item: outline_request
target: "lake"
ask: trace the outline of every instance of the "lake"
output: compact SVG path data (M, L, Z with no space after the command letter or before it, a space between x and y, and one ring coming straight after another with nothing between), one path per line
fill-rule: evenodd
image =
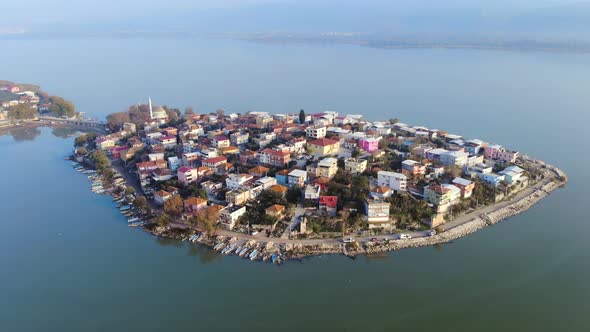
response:
M0 324L5 331L131 331L238 330L242 331L289 330L390 331L394 329L472 331L585 331L589 323L590 276L587 205L590 192L590 156L584 140L590 118L590 59L587 55L451 50L383 50L341 45L265 45L224 40L74 39L66 40L2 40L0 56L0 79L39 84L48 93L66 97L89 115L101 117L152 97L154 103L207 112L223 107L228 112L264 111L279 112L336 110L342 113L363 113L370 120L400 118L402 122L426 126L502 144L547 161L565 170L571 182L525 213L449 244L401 251L378 257L320 256L277 266L224 256L199 246L158 238L128 226L108 197L93 195L86 177L74 171L64 157L72 151L73 133L54 129L20 130L0 137L1 210L0 255Z

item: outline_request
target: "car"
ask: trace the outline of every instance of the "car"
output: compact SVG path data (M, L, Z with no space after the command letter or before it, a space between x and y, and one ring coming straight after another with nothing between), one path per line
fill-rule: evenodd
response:
M355 241L354 238L350 237L351 238L345 238L342 240L344 244L345 243L351 243Z
M433 236L437 234L438 233L434 230L432 230L428 232L429 237L430 236Z
M259 232L255 230L256 231L254 231L250 234L253 235L253 236L258 234Z
M400 234L399 239L411 239L411 235L407 234L403 233L405 234Z

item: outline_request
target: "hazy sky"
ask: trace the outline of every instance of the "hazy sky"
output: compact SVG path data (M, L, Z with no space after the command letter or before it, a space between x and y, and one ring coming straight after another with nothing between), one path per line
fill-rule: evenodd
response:
M529 29L543 28L542 21L548 19L556 27L590 25L590 0L378 0L165 0L28 0L24 1L5 1L0 7L4 13L0 22L0 32L13 28L22 28L27 30L60 29L81 29L91 25L103 29L143 28L164 29L189 29L208 32L249 31L348 31L371 32L378 31L423 29L427 30L486 29L493 32L498 30L499 22L517 17L517 23L525 22ZM584 10L577 8L580 4L585 5ZM577 20L569 20L576 15ZM556 17L548 17L548 13Z

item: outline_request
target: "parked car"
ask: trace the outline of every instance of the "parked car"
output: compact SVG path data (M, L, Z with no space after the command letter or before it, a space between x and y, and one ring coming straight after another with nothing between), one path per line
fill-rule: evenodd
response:
M399 239L410 239L412 238L411 235L407 234L403 233L405 234L400 234Z

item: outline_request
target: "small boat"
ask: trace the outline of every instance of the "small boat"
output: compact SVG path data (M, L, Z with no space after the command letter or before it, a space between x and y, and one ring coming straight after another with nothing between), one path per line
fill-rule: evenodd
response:
M129 219L128 218L128 223L130 223L138 221L140 219L137 217L133 217Z
M221 247L222 244L223 246L223 243L219 243L217 244L212 248L215 250L216 250Z
M271 262L274 263L277 261L278 257L279 256L275 253L271 255Z
M136 227L144 225L145 223L146 222L140 220L138 221L132 222L127 225L130 227Z
M248 247L244 247L238 254L239 257L243 257L249 249Z
M238 245L233 244L235 245L231 245L229 249L224 253L226 254L231 254L237 246Z
M243 248L243 246L238 246L236 250L235 249L234 254L238 255L239 253Z
M125 206L120 207L120 210L123 211L129 210L131 207L127 205Z
M254 249L250 254L248 257L250 260L254 260L258 254L258 250L256 249Z
M269 254L265 254L262 259L262 261L266 262L267 261L268 261L271 255Z

